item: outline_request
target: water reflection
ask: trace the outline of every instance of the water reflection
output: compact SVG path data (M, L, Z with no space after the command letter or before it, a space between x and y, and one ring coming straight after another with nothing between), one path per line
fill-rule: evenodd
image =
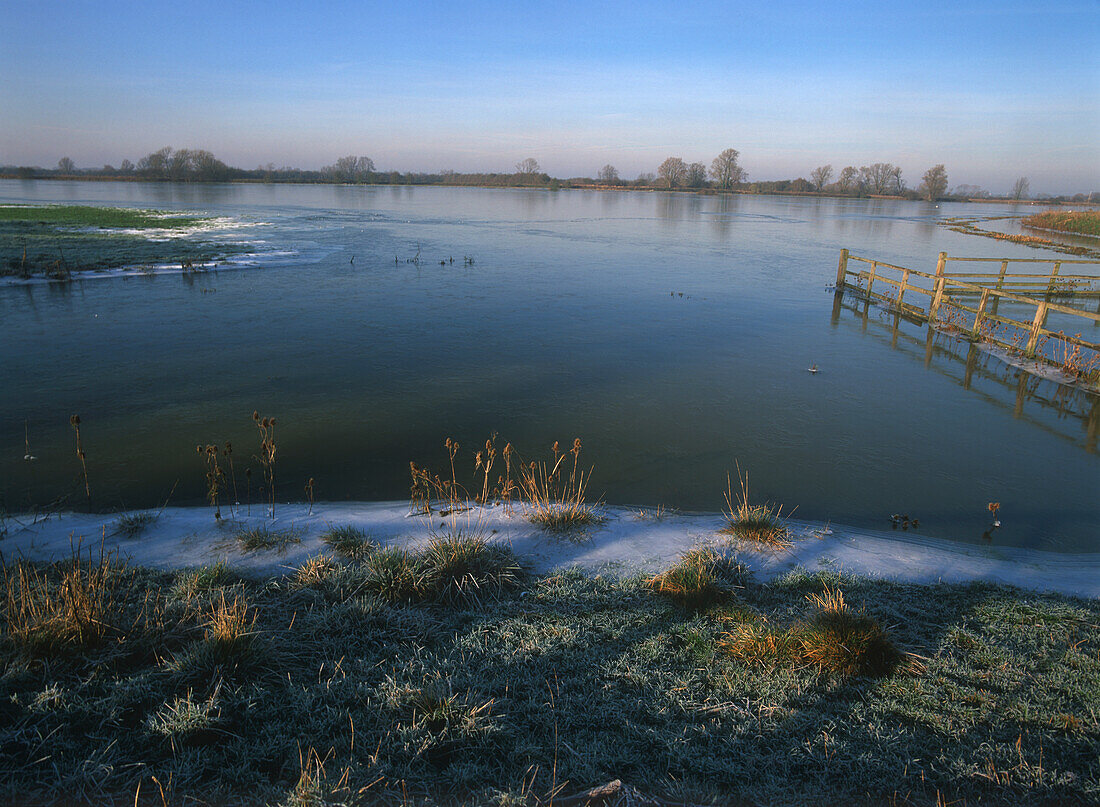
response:
M837 328L849 313L862 331L889 343L891 348L920 359L924 367L952 380L998 409L1012 412L1013 416L1039 428L1046 433L1079 446L1089 453L1096 453L1100 426L1100 395L1091 394L1084 390L1034 375L1007 364L975 343L943 333L897 313L892 313L853 296L837 292L833 301L832 324Z

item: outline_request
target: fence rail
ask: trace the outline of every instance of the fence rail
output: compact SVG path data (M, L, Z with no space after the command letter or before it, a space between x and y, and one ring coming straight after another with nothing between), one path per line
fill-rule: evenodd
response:
M1069 364L1068 345L1093 351L1096 355L1088 360L1092 364L1100 363L1100 344L1045 327L1051 312L1082 318L1100 327L1100 305L1095 313L1057 301L1063 299L1076 300L1100 295L1100 275L1061 274L1062 265L1100 265L1098 260L974 258L952 258L940 252L934 274L850 254L849 249L841 249L837 273L836 290L852 289L862 294L869 300L879 300L903 315L934 324L951 324L974 337L996 344L1011 351L1021 351L1028 358L1052 359L1036 352L1041 338L1053 338L1065 343L1064 364ZM946 272L949 262L1000 262L1000 271L995 273ZM1028 322L999 314L1001 300L1035 308L1034 316ZM1050 273L1008 273L1011 263L1052 263ZM975 315L968 327L961 327L954 316L947 318L941 313L947 308ZM1017 337L1010 343L996 337L993 323L1017 329ZM906 301L906 295L922 295L928 298L926 307ZM874 291L875 283L897 290L887 294ZM869 265L868 269L849 269L851 261ZM959 298L970 299L978 297L976 305L968 305ZM893 278L882 272L901 274Z

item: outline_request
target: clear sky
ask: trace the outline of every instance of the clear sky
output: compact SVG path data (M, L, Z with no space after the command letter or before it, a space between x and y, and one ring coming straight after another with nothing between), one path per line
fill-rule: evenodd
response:
M1035 193L1100 191L1100 0L878 2L609 2L312 2L0 0L0 164L54 166L63 155L85 168L136 160L161 146L205 148L232 166L274 164L316 168L346 154L369 155L382 170L511 171L515 162L532 155L552 176L591 176L609 162L627 179L656 168L667 155L707 163L724 148L738 148L751 181L807 176L815 166L895 162L913 188L928 167L944 162L952 185L975 184L998 193L1026 174Z

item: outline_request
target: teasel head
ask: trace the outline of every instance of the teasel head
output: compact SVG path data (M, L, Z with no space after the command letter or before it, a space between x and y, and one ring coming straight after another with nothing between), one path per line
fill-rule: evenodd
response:
M475 454L475 469L480 469L482 465L483 459L483 452L480 451Z
M79 426L81 422L80 416L75 414L70 416L70 424L75 427Z
M252 418L255 422L260 420L260 416L258 412L258 410L254 410L252 414Z
M574 440L572 449L573 453L579 455L581 448L581 441L579 437L574 439Z
M196 445L196 451L198 454L202 454L204 450L203 446L201 444L197 444L199 445Z

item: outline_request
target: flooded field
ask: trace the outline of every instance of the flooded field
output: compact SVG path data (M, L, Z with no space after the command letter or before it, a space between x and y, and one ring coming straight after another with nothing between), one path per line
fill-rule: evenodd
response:
M217 221L193 236L245 257L205 272L152 273L0 288L0 506L15 512L63 498L80 507L84 493L69 415L79 414L94 508L201 503L205 480L195 444L232 442L240 487L260 445L252 411L279 418L279 499L304 501L310 477L318 500L395 500L408 496L408 461L443 471L447 436L459 441L458 477L474 480L473 453L494 432L526 457L543 458L552 443L580 437L594 470L589 494L609 502L715 512L722 507L728 472L748 471L753 494L796 509L796 518L888 529L896 512L918 519L921 534L977 543L989 525L988 502L1002 503L995 543L1074 552L1100 551L1100 465L1093 422L1098 399L1051 381L1035 381L956 340L846 301L836 307L830 290L840 249L931 272L938 254L1041 258L1044 251L958 233L937 224L942 218L1012 213L1008 207L815 198L433 188L2 181L0 203L92 204L174 211Z

